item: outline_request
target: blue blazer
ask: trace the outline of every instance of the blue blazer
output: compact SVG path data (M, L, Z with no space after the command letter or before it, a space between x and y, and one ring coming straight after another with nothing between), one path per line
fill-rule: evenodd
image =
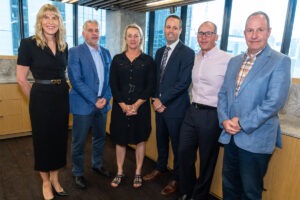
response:
M69 49L68 65L68 74L72 87L70 93L70 112L73 114L84 115L88 115L93 111L97 109L95 104L98 98L99 83L99 79L94 61L87 45L85 43L75 47ZM110 108L111 90L109 84L109 74L111 61L111 57L110 52L106 49L100 46L101 50L101 56L104 67L104 72L105 78L102 91L101 97L107 99L107 105L100 111L107 112Z
M280 125L278 114L279 110L283 107L287 99L291 80L291 61L289 57L273 50L267 45L260 55L258 55L254 64L245 79L240 89L239 94L235 97L236 81L237 75L244 59L244 55L237 56L231 59L228 66L224 81L219 93L218 108L218 115L221 128L224 120L238 117L242 130L233 136L235 142L238 147L247 151L255 153L260 153L271 154L275 148L275 145L282 147ZM232 136L223 129L219 141L224 144L228 144Z
M165 69L164 76L160 84L160 67L163 54L165 46L157 50L155 57L156 67L156 82L155 97L160 99L163 104L167 107L165 111L161 114L168 117L178 117L180 118L184 116L186 109L190 103L188 89L191 83L191 73L194 62L195 54L193 50L186 46L180 41L179 42L174 49L169 59Z

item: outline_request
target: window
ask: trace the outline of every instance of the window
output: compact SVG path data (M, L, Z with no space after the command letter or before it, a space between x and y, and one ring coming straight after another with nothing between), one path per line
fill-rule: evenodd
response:
M84 41L84 39L82 35L82 28L85 21L90 20L97 20L99 24L100 32L100 42L99 40L100 45L104 46L105 48L106 40L106 11L101 9L97 10L93 8L90 7L78 6L78 44L82 44Z
M283 33L288 2L288 0L263 0L265 1L257 0L243 0L242 5L240 1L233 1L231 17L229 34L227 51L235 55L245 52L247 50L247 46L245 41L243 32L244 30L246 18L252 13L256 11L263 11L267 13L270 19L270 25L272 29L271 35L269 38L269 44L274 50L280 51Z
M18 11L19 7L18 0L4 0L6 1L1 1L0 22L0 42L1 46L0 51L0 55L17 55L18 51L18 48L21 37L20 32L20 28L19 13Z
M289 54L290 57L292 61L292 77L295 78L300 78L300 4L298 3L297 5L295 17L293 30L290 47Z
M72 12L73 5L71 4L67 4L59 2L56 2L44 0L35 1L37 0L28 0L28 4L24 3L27 1L23 1L24 22L24 37L28 37L35 34L35 30L36 16L39 10L43 5L47 3L55 5L57 7L61 14L66 28L66 40L68 44L69 48L70 47L74 46L73 41L73 10Z
M152 55L156 55L155 54L157 50L158 49L166 44L166 41L164 35L164 29L165 19L171 14L169 9L161 9L163 10L159 10L155 11L155 15L154 30L154 35L153 50ZM181 8L179 7L178 6L175 12L176 13L171 13L175 15L180 16Z
M37 13L42 6L47 3L55 5L61 13L66 29L66 40L68 44L69 48L74 46L74 37L73 8L78 5L64 3L56 1L44 0L1 0L0 17L0 42L1 46L0 51L0 55L17 55L18 51L19 44L21 39L20 21L19 10L19 2L21 1L23 5L23 17L24 33L24 37L28 37L34 35L35 31L35 27L36 17ZM81 35L82 30L82 26L85 20L90 19L95 19L99 21L100 27L100 44L105 46L106 20L106 14L105 10L96 10L90 7L86 7L78 6L78 14L79 20L78 29L79 43L82 43L84 40Z
M197 41L197 32L200 24L206 21L211 21L216 24L219 36L217 44L219 46L220 44L222 28L223 17L224 7L225 0L217 0L213 1L206 2L190 5L188 7L186 28L186 32L185 43L190 47L197 53L200 49L200 48ZM217 15L215 14L218 13Z
M148 12L146 12L146 19L145 23L146 23L145 27L144 38L144 51L147 55L148 53L148 49L149 33L149 17L150 13Z

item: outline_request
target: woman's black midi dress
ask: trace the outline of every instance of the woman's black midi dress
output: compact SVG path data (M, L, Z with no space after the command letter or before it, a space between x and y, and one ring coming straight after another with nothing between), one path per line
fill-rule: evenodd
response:
M67 141L68 135L69 98L68 91L68 85L65 80L65 72L67 65L67 53L68 49L66 48L64 52L60 52L57 46L56 55L53 54L49 47L41 48L36 45L36 40L31 37L22 40L19 48L18 59L17 61L18 65L29 66L34 79L45 80L62 79L61 84L45 84L33 83L30 94L29 109L32 128L33 146L34 146L35 170L45 172L56 170L65 166L66 164Z

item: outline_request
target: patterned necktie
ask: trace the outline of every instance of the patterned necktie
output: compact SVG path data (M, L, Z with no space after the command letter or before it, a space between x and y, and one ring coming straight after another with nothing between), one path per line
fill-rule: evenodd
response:
M168 57L168 53L171 48L170 47L166 47L164 51L161 63L160 70L160 82L161 82L164 75L165 70L167 62L166 62Z

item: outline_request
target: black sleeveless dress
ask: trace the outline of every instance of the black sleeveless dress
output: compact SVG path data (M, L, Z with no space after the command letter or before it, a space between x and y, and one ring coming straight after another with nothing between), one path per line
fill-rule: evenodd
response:
M32 128L32 133L34 150L35 164L35 170L45 172L59 169L66 165L67 140L68 136L69 97L68 92L68 85L65 81L58 85L50 85L33 83L30 94L29 109ZM33 76L36 79L44 80L59 79L65 79L65 72L67 65L68 48L66 48L64 52L60 52L57 47L56 55L53 54L49 47L42 49L36 45L36 40L31 37L21 40L18 52L18 57L17 61L18 65L29 66Z

